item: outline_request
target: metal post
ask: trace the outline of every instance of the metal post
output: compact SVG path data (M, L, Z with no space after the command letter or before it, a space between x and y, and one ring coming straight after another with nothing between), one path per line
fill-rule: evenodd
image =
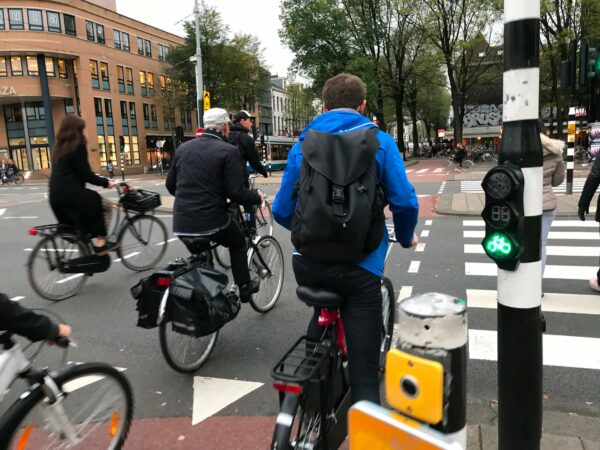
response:
M54 125L52 115L52 107L45 61L45 54L38 54L37 56L38 70L40 82L43 104L45 112L45 123L48 140L48 145L52 152L54 150L55 138Z
M125 177L124 160L124 154L122 151L120 154L120 160L121 170L122 180L123 182L125 181Z
M499 402L498 425L499 450L538 450L540 446L542 419L542 339L543 319L541 315L541 289L542 269L540 254L540 246L542 211L543 156L539 133L539 73L540 0L504 0L504 35L503 136L499 158L499 165L510 162L520 167L524 178L523 209L524 215L524 242L520 243L524 248L517 271L498 269L498 398Z
M195 57L196 69L196 78L197 100L198 127L203 127L203 86L202 59L201 47L200 30L200 14L198 0L194 0L195 2L194 10L195 20L196 46L196 53Z
M466 417L466 389L468 345L467 305L464 300L449 295L438 293L428 293L403 299L398 306L398 327L399 337L398 350L392 350L388 356L386 371L386 394L388 403L400 412L423 422L428 423L465 449L467 448ZM430 382L438 378L439 385ZM428 363L420 364L425 359ZM432 405L439 405L437 409Z
M567 157L566 161L567 165L566 195L572 195L573 187L574 158L574 152L576 133L576 111L575 107L569 107L569 113L568 118Z

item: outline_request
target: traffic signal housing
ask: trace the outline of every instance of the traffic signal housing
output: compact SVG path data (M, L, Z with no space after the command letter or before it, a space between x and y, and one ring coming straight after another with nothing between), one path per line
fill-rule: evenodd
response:
M119 136L119 140L120 150L121 153L124 153L125 149L125 141L123 136Z
M482 186L485 193L485 206L482 214L486 229L482 245L486 254L493 259L499 268L506 270L515 271L518 267L523 250L524 228L524 216L523 201L524 179L521 169L512 163L508 162L503 165L495 167L488 172L482 182Z

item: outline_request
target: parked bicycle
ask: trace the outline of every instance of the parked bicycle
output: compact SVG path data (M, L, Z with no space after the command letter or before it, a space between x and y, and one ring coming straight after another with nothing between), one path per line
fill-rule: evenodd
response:
M81 289L90 275L107 271L111 263L110 255L97 256L94 252L90 235L82 234L72 227L60 224L53 224L34 227L28 233L42 238L33 249L26 266L29 282L36 293L47 300L56 301L63 300L77 294ZM160 196L156 193L139 189L134 189L125 183L116 185L119 197L116 220L109 239L120 243L117 254L124 266L135 271L143 271L154 267L161 259L167 249L167 230L162 221L154 216L154 211L160 204ZM75 216L74 223L78 223Z
M125 376L112 366L102 363L68 364L57 372L52 371L47 368L37 369L32 366L37 352L30 360L10 333L5 333L0 336L0 345L3 351L0 355L0 399L9 393L11 387L17 379L25 380L29 387L27 391L16 397L15 401L0 418L0 448L12 450L74 448L84 448L121 449L129 432L133 414L133 396L131 387ZM65 349L69 346L69 340L62 338L55 343Z
M261 279L259 292L253 295L249 302L252 308L258 312L265 313L271 310L276 304L282 291L284 279L284 260L281 246L275 238L269 235L252 238L250 230L243 218L241 209L237 205L237 215L231 220L238 220L249 244L247 256L251 276ZM184 373L188 373L196 371L207 361L215 347L219 332L215 332L205 336L196 336L193 329L187 335L177 331L170 324L172 319L169 292L167 288L162 296L158 312L159 335L161 350L167 362L174 370ZM175 278L177 274L196 264L203 264L214 270L213 257L214 251L218 245L205 238L194 238L194 248L188 248L192 255L185 260L181 259L169 265L168 270L159 272L153 275L157 287L167 287L171 284L171 280Z

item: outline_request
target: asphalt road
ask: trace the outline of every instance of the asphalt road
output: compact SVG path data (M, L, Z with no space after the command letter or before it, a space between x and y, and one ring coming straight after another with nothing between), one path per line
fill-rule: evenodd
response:
M276 361L305 330L311 311L294 297L295 284L290 265L292 249L287 231L276 226L275 233L286 255L285 285L279 302L271 312L262 316L245 304L236 320L222 329L216 348L207 364L193 375L182 375L169 368L159 350L158 330L137 329L135 304L128 290L147 273L133 273L117 262L108 271L90 278L79 295L57 304L38 299L28 284L24 265L37 238L28 235L27 230L34 225L53 223L54 219L47 203L44 185L0 188L0 290L29 307L50 309L71 324L78 347L69 351L69 361L104 361L124 369L134 389L136 421L127 448L152 449L172 448L233 449L265 448L269 443L277 407L277 396L271 385L269 371ZM474 301L468 312L472 345L468 372L469 418L474 424L493 420L493 403L497 397L496 366L488 351L496 329L496 316L494 308L482 307L481 301L496 288L496 276L487 275L489 261L484 255L471 252L481 239L468 237L468 231L482 230L481 225L465 223L461 217L441 217L425 211L417 229L423 246L416 250L405 250L396 245L391 249L385 273L391 279L399 297L436 290ZM546 312L547 334L554 336L545 346L555 359L544 367L544 408L549 411L571 412L597 418L600 414L600 359L597 345L600 341L599 312L591 296L586 280L572 278L596 270L597 256L571 256L551 255L548 261L557 277L544 279L544 291L552 298L556 293L557 312ZM598 246L597 229L565 226L556 231L575 233L549 243L557 247ZM412 179L422 202L432 201L446 179L437 172L428 178L422 173ZM163 263L186 254L185 248L177 241L169 243ZM161 180L144 179L136 185L167 195ZM38 361L56 365L61 355L57 349L46 349ZM234 382L239 393L225 399L218 393ZM581 240L578 232L595 232L596 241ZM444 188L454 192L460 192L459 182L446 182ZM577 352L581 349L595 348L595 354L578 357ZM159 215L171 231L171 216L162 211ZM192 416L208 418L192 427ZM274 194L277 187L265 186L267 193ZM583 305L575 314L575 305Z

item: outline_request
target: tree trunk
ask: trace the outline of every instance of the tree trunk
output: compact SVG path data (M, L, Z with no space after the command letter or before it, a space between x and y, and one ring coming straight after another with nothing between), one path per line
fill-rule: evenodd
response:
M403 92L402 92L395 95L394 98L395 108L397 127L397 134L398 146L400 150L403 155L404 160L406 161L406 149L404 144L403 111Z
M418 121L417 114L416 99L412 98L412 94L409 103L410 114L412 123L412 129L413 151L415 156L420 156L419 138L418 131Z
M377 86L377 118L379 122L379 128L383 131L387 130L384 114L384 100L383 89L382 85L378 81ZM377 77L379 76L377 71Z

